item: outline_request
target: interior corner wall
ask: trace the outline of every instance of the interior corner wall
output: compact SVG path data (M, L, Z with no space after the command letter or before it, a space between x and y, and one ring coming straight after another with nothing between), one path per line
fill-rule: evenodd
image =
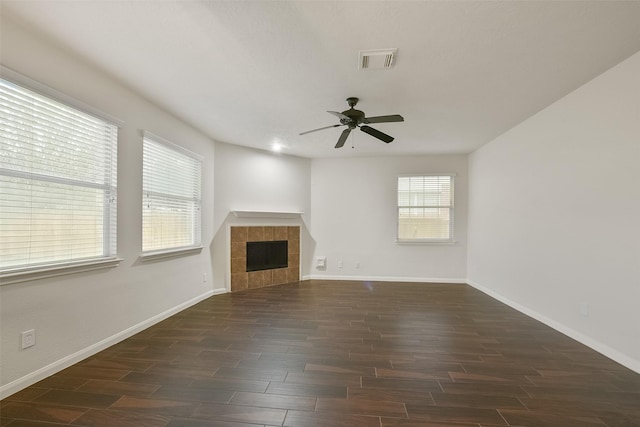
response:
M448 282L466 282L467 220L467 155L427 156L313 159L311 165L311 225L315 257L326 256L326 267L317 267L312 261L309 277L333 279ZM396 244L397 230L397 176L404 174L430 174L434 173L455 173L455 193L454 244Z
M640 373L640 193L640 52L626 60L527 120L470 155L469 162L469 232L468 277L471 284L535 317Z
M118 267L0 286L1 350L0 394L7 395L143 328L171 313L213 293L211 254L209 248L214 232L213 191L214 143L201 133L127 89L113 79L73 54L58 47L36 33L2 16L1 39L2 65L123 121L118 137L118 256L123 259ZM205 247L200 254L141 262L139 256L141 250L142 180L142 139L139 129L148 130L203 156L202 240ZM24 350L20 349L20 332L36 329L36 346ZM205 283L202 274L207 274L209 278Z
M215 235L212 247L214 270L214 285L216 289L231 289L228 282L229 254L228 228L233 225L297 225L301 227L301 277L307 273L310 253L310 235L307 225L310 218L310 160L302 158L222 143L216 143L215 170L215 192L214 225ZM303 212L302 218L286 219L273 217L255 218L238 218L231 212L235 210L270 212Z

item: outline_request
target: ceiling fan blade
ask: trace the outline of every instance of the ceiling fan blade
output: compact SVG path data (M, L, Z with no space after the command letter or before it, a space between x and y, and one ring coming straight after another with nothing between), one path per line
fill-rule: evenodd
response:
M386 134L368 126L365 125L360 127L361 131L362 131L374 137L383 141L383 142L388 143L393 142L394 138Z
M332 125L323 127L316 129L311 130L300 133L299 135L303 135L314 132L326 129L331 128L342 126L341 124L334 124L336 125Z
M326 111L329 113L339 118L339 119L344 120L351 121L351 118L339 112L333 111Z
M374 123L397 122L403 122L404 118L400 115L387 115L385 116L367 117L362 120L362 123L371 124L369 123Z
M339 148L343 147L352 129L350 128L348 128L343 131L336 145L335 144L335 148Z

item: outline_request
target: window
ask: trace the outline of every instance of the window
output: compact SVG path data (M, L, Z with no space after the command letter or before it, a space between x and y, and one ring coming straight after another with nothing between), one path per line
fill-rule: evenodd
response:
M4 274L73 265L116 258L116 182L117 126L113 124L0 78L0 270Z
M454 175L422 175L420 176L402 176L398 178L398 241L449 242L453 240L453 217Z
M201 246L201 175L202 161L199 156L149 133L145 132L143 143L143 183L142 248L143 256L195 248Z

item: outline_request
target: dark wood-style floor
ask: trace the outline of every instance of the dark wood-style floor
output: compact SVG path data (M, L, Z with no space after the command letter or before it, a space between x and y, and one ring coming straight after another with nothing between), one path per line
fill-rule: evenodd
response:
M0 427L68 426L152 426L187 427L220 426L442 426L456 427L503 426L640 426L640 376L567 337L465 285L446 284L310 281L214 296L98 354L1 401Z

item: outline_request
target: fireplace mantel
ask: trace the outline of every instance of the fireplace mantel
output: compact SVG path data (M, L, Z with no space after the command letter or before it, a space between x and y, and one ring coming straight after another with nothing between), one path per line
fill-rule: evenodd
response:
M294 212L272 211L265 211L243 210L233 210L231 211L237 218L286 218L284 219L300 218L303 214L303 212Z

